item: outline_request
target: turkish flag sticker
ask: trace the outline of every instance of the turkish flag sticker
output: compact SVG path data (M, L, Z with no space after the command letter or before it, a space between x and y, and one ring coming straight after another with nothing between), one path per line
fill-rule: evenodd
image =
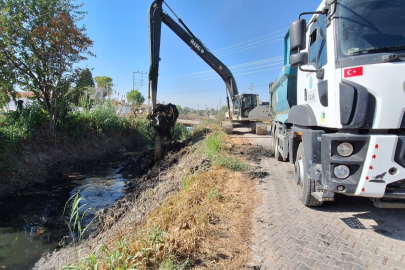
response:
M357 68L353 68L345 69L344 72L344 78L359 76L362 76L363 74L363 67L355 67Z

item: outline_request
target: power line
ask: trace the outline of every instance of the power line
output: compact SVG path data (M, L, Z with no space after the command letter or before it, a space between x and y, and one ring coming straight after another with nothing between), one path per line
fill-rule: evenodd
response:
M233 71L234 75L237 75L237 72L250 70L255 69L263 68L265 67L277 65L281 65L284 63L280 61L281 62L271 63L273 64L262 65L262 66L246 68ZM213 76L215 77L219 76L216 74L209 74L207 75L203 75L194 77L197 78L195 79L201 78Z
M223 92L224 90L224 88L219 88L217 89L211 89L199 90L195 90L175 91L161 92L161 94L168 94L166 93L175 94L195 94L204 93ZM250 89L250 85L249 86L245 86L237 87L242 90L245 89ZM255 85L255 87L259 87L268 86L268 84L262 84L258 85Z
M279 37L284 36L284 34L280 35L279 35L254 42L241 46L236 47L216 54L217 56L221 56L229 54L242 49L248 49L254 45L259 44L258 46L264 45L268 43L264 43L262 42L272 41L276 41L284 39ZM275 40L274 40L275 38L279 38ZM263 44L260 44L261 43Z
M225 56L235 53L251 49L264 45L271 44L269 43L274 43L274 42L283 40L285 39L279 39L275 40L261 44L254 46L250 46L252 47L245 48L235 51L219 55L220 56Z
M267 34L264 35L256 38L233 45L220 49L213 51L213 53L217 53L224 50L238 46L242 44L246 43L269 36L279 32L287 30L289 28L284 28L279 30L278 30L274 32Z
M284 63L282 61L284 57L282 54L281 56L277 56L275 57L258 60L244 63L231 66L229 66L232 72L236 72L244 70L241 68L256 66L254 65L273 63L280 64ZM186 74L172 76L164 77L162 78L168 79L166 78L191 77L189 78L184 78L187 79L192 79L199 78L205 76L213 76L217 77L217 75L215 71L211 69L209 70L208 70L197 72Z
M284 56L282 55L274 57L258 60L250 62L248 62L231 66L227 67L232 70L236 70L236 69L248 66L252 66L260 64L269 63L283 60ZM217 73L213 70L211 69L209 70L199 72L191 73L189 74L191 75L195 74L210 73Z
M281 62L280 61L280 66L274 67L275 68L264 69L256 71L241 73L234 73L235 78L237 76L239 76L249 74L259 73L262 72L271 70L280 69L281 69L283 63ZM201 78L197 80L205 80L203 81L208 80L216 79L219 77L217 76L214 76L206 78Z

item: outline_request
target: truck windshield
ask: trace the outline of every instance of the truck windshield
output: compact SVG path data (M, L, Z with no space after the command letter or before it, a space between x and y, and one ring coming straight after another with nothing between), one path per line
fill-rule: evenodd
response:
M337 22L337 32L338 58L343 58L372 53L391 51L405 50L405 0L340 0L337 4L336 14Z

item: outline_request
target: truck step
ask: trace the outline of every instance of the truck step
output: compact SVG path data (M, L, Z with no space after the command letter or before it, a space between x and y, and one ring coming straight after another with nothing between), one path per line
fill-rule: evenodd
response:
M385 208L400 209L404 209L405 207L405 201L397 200L387 200L375 199L374 201L373 199L374 205L375 207L380 208Z

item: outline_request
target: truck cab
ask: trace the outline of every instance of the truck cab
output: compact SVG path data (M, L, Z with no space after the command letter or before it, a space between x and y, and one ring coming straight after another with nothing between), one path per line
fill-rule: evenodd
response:
M295 165L295 177L301 199L305 205L316 206L333 199L334 193L341 193L352 196L370 197L378 207L405 206L405 25L405 2L392 0L324 0L316 11L302 13L297 21L292 22L286 37L289 44L285 46L286 59L282 75L269 87L272 98L270 111L273 118L272 126L274 151L276 157L281 160L288 160ZM300 18L308 15L312 15L308 21Z

